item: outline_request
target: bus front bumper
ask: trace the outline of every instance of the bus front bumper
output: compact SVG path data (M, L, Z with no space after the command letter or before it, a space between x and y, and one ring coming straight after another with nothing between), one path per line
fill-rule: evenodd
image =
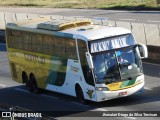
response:
M129 96L129 95L141 93L143 91L144 83L144 82L141 83L133 87L121 90L113 91L96 91L97 93L97 102L105 101L108 100L117 98Z

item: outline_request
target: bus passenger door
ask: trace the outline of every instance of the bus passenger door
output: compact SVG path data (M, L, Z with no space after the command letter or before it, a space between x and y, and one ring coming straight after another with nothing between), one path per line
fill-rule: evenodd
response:
M70 95L75 96L76 96L75 91L75 84L78 80L78 82L81 81L80 72L80 65L78 60L76 60L68 59L67 65L67 69L66 74L67 72L66 76L65 85L65 92Z
M88 52L86 42L82 40L77 40L78 46L79 57L81 65L81 72L82 70L81 76L83 80L82 79L83 83L82 81L83 85L83 89L82 87L84 93L84 97L87 99L95 101L96 99L96 95L94 94L96 94L95 90L94 81L92 73L92 70L89 68L86 57L86 52Z

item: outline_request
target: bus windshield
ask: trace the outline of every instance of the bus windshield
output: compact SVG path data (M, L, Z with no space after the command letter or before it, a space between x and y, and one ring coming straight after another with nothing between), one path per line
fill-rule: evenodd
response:
M95 53L97 54L92 54L93 58L94 67L94 71L96 82L97 83L104 83L108 84L113 82L122 81L128 79L132 79L132 78L140 75L143 73L142 68L142 64L138 56L136 49L136 45L128 47L127 47L114 50L110 50L110 51Z

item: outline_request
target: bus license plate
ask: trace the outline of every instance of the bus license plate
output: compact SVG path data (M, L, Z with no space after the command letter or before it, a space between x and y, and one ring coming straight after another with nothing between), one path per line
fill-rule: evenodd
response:
M119 96L123 96L127 94L127 91L123 92L121 92L120 91Z

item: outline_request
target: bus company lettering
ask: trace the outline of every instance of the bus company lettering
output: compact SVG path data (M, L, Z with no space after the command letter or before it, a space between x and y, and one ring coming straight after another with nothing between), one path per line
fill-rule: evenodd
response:
M36 62L40 64L45 64L45 58L44 57L40 57L35 55L24 54L24 57L26 61Z
M71 70L75 72L78 72L79 68L75 67L71 65Z
M14 52L10 52L10 56L13 57L17 57L17 54Z

